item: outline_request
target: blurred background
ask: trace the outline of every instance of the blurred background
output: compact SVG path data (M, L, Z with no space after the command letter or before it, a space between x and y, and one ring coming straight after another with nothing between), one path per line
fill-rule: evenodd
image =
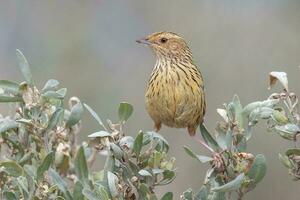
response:
M206 123L210 131L214 129L216 122L220 119L216 113L216 109L222 107L223 102L229 102L234 94L238 94L243 105L252 101L265 99L272 91L268 91L268 72L273 71L287 71L291 89L299 94L300 62L300 0L253 0L249 1L229 0L220 1L214 0L163 0L142 1L138 0L78 0L26 1L10 0L0 2L0 79L22 80L15 57L15 48L21 49L29 61L36 81L41 88L50 77L60 81L63 87L67 87L69 97L75 95L94 108L103 119L117 120L117 108L120 101L128 101L134 105L135 110L126 127L127 134L134 135L141 129L150 130L153 125L144 107L144 94L147 82L156 58L149 49L135 43L135 40L154 32L164 30L176 32L183 36L189 43L197 63L205 79L207 106ZM299 199L299 183L293 182L278 159L278 153L283 151L288 145L278 136L266 132L265 123L260 123L249 143L249 152L266 154L269 169L265 178L254 191L247 194L246 199L255 199L292 200ZM189 187L196 189L200 188L207 167L190 158L182 149L182 145L188 145L197 153L208 153L188 137L186 130L179 130L164 127L161 132L171 145L170 155L175 156L178 169L177 178L171 185L158 189L160 192L173 191L176 195L175 199L179 199L178 195ZM100 129L86 112L81 138L85 140L87 135ZM95 169L99 169L103 164L103 159L99 159ZM4 111L4 107L0 105L0 113Z

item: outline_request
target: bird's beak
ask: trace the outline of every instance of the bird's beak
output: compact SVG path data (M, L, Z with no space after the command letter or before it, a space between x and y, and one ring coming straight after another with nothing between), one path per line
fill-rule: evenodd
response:
M152 43L150 42L149 41L147 38L143 38L135 41L138 43L149 45Z

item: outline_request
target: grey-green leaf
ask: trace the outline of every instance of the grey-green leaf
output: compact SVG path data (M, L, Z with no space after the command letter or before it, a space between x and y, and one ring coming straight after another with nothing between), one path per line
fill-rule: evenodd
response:
M122 137L119 142L121 148L122 146L122 148L125 147L129 149L133 149L134 140L133 137L129 136L124 136L126 137Z
M253 183L256 184L261 181L264 177L266 173L267 168L265 156L261 154L258 154L255 158L253 163L252 166L247 174L248 177L253 180Z
M22 52L18 49L17 48L16 53L17 57L20 70L21 70L22 74L26 81L30 86L34 86L32 76L28 62Z
M0 102L4 103L15 102L23 102L23 101L22 97L18 96L11 96L4 94L0 94Z
M85 197L89 200L100 200L98 199L103 200L101 199L100 199L98 195L96 195L98 194L92 191L88 188L84 188L82 191L82 193L84 196Z
M133 106L130 104L126 102L121 102L123 103L120 103L118 111L119 115L120 122L121 121L127 121L127 120L131 115L133 112Z
M185 146L183 147L186 153L191 156L191 157L196 159L202 163L204 163L209 162L213 160L213 158L206 156L201 155L197 155L191 151L188 147Z
M217 142L216 141L208 131L204 125L205 124L200 124L200 132L203 138L208 145L215 150L218 150L220 148Z
M206 186L202 186L201 188L196 194L194 199L197 200L207 200L208 192L208 190Z
M54 158L54 152L50 152L44 159L41 165L38 167L37 172L37 178L38 180L43 177L44 172L46 172L50 167L53 162Z
M215 192L227 192L231 191L236 190L240 187L244 180L245 175L243 174L245 173L242 173L240 174L233 180L223 185L216 187L212 188L211 190Z
M116 159L122 159L122 158L124 154L121 148L117 145L113 143L110 143L110 147L112 151L114 156L115 156Z
M51 90L56 90L59 84L59 81L58 81L54 79L49 79L51 80L48 80L42 90L42 92L45 92Z
M90 138L94 138L101 137L99 138L104 137L111 137L111 134L109 132L105 131L100 131L93 133L87 136Z
M63 193L65 198L67 199L65 200L71 200L73 199L69 190L68 190L66 182L64 181L56 171L50 168L48 172L53 182L59 189Z
M5 119L0 120L0 134L7 131L11 129L14 129L18 127L18 124L13 120L5 118Z
M289 160L288 156L279 154L279 159L284 166L290 169L292 169L293 165L291 161Z
M16 83L11 81L5 80L0 80L0 88L4 89L3 90L13 94L18 94L19 92L19 84Z
M151 140L154 139L160 140L168 146L169 146L168 141L161 135L160 134L153 131L149 131L145 133L144 136L144 140L147 139Z
M83 112L83 107L82 102L81 104L80 102L76 104L72 107L70 115L68 120L66 124L67 127L71 127L78 123L81 120Z
M239 127L242 128L244 127L244 120L243 115L242 113L243 109L238 96L236 95L234 95L233 99L232 103L233 102L234 109L235 113L235 119L237 122Z
M299 132L300 132L300 128L296 124L292 124L290 123L285 125L279 126L275 126L275 129L279 135L286 139L293 140L294 140L294 136Z
M96 120L99 124L101 126L106 130L106 128L103 123L101 119L95 111L88 105L84 103L84 106L94 118L95 120L96 118Z
M59 122L61 118L62 120L62 118L64 111L62 108L58 108L52 115L48 123L48 125L45 131L46 131L53 129Z
M152 177L152 174L148 171L143 169L139 171L138 174L142 176L147 176Z
M111 196L114 198L116 198L117 197L119 193L117 188L116 186L118 182L118 177L114 174L112 172L108 171L107 174L108 184Z
M19 186L21 187L19 188L23 188L22 189L27 195L29 193L28 188L28 183L26 177L22 176L18 176L20 177L17 177L17 181Z
M4 162L0 162L0 167L2 167L5 172L9 175L14 177L18 177L23 175L24 174L24 170L23 169L17 162L13 161L2 161Z
M59 91L55 91L49 90L42 94L43 97L50 99L64 99L65 95L65 91L67 90L62 90L58 92Z

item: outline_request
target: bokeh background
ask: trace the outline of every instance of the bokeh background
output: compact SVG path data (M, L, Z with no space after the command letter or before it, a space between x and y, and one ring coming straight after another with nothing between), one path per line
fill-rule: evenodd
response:
M291 89L299 93L300 65L300 0L253 0L249 1L231 0L218 1L214 0L154 0L150 1L132 0L63 0L40 1L0 0L0 79L22 80L15 58L15 48L21 49L31 64L36 82L42 87L46 79L53 78L58 79L63 87L67 87L69 96L76 95L96 109L102 118L117 119L117 107L120 101L127 101L133 104L135 108L134 114L128 122L126 129L128 134L135 135L139 129L148 130L152 128L152 122L144 109L144 93L149 75L155 62L155 57L147 47L136 44L134 40L156 31L169 30L183 35L189 43L195 59L205 78L207 105L206 125L212 130L219 118L215 110L227 102L237 93L244 105L252 101L264 99L272 92L267 90L269 71L287 71ZM278 162L278 153L283 151L288 145L281 138L266 132L264 123L260 123L249 145L249 151L255 153L265 153L269 168L265 178L254 191L248 194L245 199L299 200L299 183L291 181L286 169ZM178 175L176 180L170 185L160 189L159 192L172 191L176 194L175 199L179 199L179 194L189 187L196 189L201 186L207 166L200 164L186 155L181 146L188 145L196 152L208 153L189 138L185 130L163 128L161 132L171 144L170 154L177 158ZM96 123L86 113L81 138L85 139L88 134L99 129ZM99 159L96 168L103 164L103 160ZM4 112L4 107L0 106L0 112Z

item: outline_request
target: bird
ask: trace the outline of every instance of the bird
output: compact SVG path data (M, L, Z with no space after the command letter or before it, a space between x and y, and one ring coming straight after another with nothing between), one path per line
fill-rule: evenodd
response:
M146 110L154 122L154 128L157 133L161 128L162 124L169 127L180 128L186 128L190 136L194 137L198 126L203 123L206 107L204 88L204 83L202 75L195 63L193 59L192 53L187 43L184 38L175 33L164 31L162 32L156 32L136 41L137 42L149 46L156 56L156 62L149 79L145 97Z

